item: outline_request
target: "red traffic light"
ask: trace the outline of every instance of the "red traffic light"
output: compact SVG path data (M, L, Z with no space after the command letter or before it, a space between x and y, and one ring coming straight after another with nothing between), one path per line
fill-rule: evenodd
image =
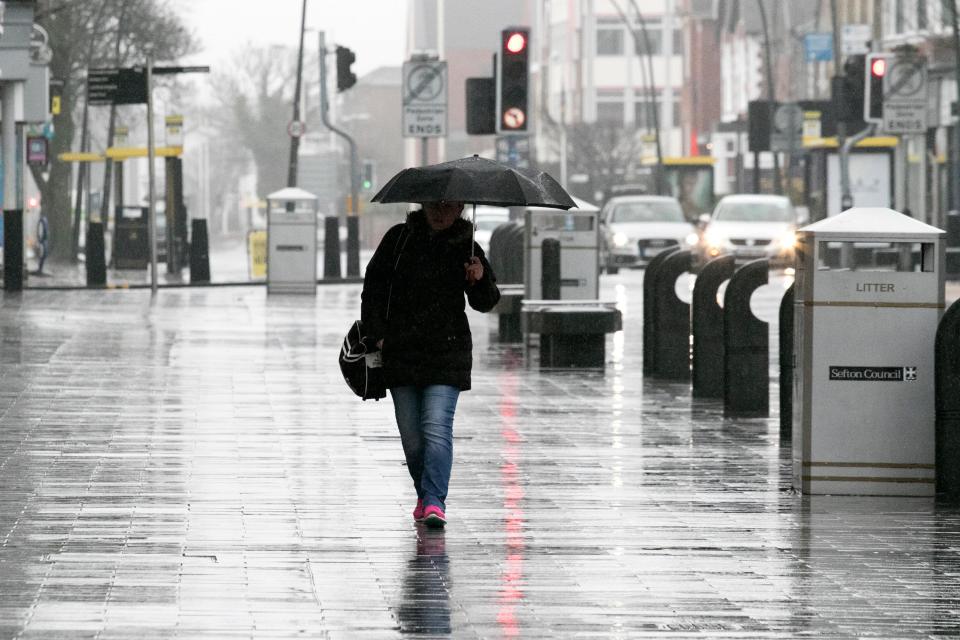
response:
M877 77L881 77L885 75L886 69L886 59L882 58L875 58L872 62L870 67L870 71L873 76Z
M505 46L508 52L515 54L523 52L527 44L527 39L524 33L518 32L514 32L507 38Z

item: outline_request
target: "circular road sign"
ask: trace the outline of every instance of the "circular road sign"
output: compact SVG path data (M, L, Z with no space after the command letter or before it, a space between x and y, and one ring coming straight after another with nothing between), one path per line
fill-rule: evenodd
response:
M887 71L886 88L886 97L901 98L909 98L920 94L924 87L923 63L911 60L895 60Z
M442 93L444 88L443 69L439 65L426 63L416 66L411 70L407 79L406 91L409 102L430 102L437 98Z
M306 127L304 121L294 120L288 124L287 130L289 135L294 138L298 138L302 136L306 131Z

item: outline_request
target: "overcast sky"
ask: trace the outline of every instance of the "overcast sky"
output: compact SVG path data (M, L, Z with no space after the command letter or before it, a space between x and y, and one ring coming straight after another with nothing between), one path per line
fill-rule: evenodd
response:
M284 44L295 47L298 43L302 0L172 0L185 21L198 37L203 51L190 59L190 63L216 65L227 58L249 41L259 45ZM360 76L380 66L401 66L405 48L406 0L307 0L307 29L325 30L328 49L335 43L354 49L357 59L352 69ZM315 52L317 44L317 34L308 32L304 44Z

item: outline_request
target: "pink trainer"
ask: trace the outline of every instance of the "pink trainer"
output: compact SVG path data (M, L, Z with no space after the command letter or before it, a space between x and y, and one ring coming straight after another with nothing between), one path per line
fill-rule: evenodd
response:
M430 505L425 507L423 513L423 520L428 527L435 528L441 528L445 526L446 522L444 511L436 505Z
M418 499L415 509L413 511L413 517L416 522L422 522L424 515L424 509L423 504L421 499Z

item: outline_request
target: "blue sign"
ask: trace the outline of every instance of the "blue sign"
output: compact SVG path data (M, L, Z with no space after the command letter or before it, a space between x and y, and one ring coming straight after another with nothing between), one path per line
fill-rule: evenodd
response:
M831 61L833 58L833 38L831 33L827 32L823 33L809 33L804 36L804 58L806 62L814 62Z

